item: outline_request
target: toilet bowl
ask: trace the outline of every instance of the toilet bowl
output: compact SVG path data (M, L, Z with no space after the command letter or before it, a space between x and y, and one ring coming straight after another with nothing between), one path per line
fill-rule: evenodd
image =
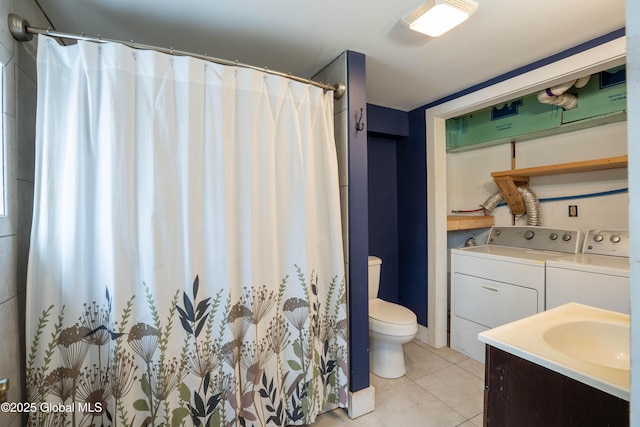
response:
M402 345L412 340L417 332L417 319L415 314L406 307L377 298L382 260L374 256L369 256L369 327L370 349L370 371L379 377L388 378L397 378L403 376L406 372Z

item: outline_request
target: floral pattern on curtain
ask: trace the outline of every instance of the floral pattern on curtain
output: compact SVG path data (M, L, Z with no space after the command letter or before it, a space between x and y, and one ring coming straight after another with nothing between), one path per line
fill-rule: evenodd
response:
M37 409L30 418L29 425L61 426L65 425L180 426L272 425L277 426L312 422L311 415L332 404L337 405L346 402L347 389L340 372L346 374L346 335L344 282L333 279L328 285L330 297L322 304L318 297L318 278L315 274L308 278L299 270L296 283L289 283L288 276L282 280L276 293L264 287L246 288L240 300L233 302L221 292L211 296L201 295L198 276L189 289L175 294L169 307L162 314L148 288L143 296L153 319L152 323L132 323L133 295L119 315L112 312L112 298L107 288L104 301L85 304L81 318L71 326L65 321L65 313L52 305L42 313L31 346L27 369L29 401L36 403ZM247 340L249 329L256 330L274 308L277 313L268 323L264 336ZM306 297L283 299L287 286L299 286ZM167 350L171 342L182 342L178 357L170 357ZM51 362L53 353L61 355L63 364L55 367ZM45 348L43 364L38 364L37 349ZM225 342L223 338L227 329L231 332L230 340ZM177 404L170 401L172 394L178 397ZM293 355L285 353L287 346L293 349ZM272 371L267 367L272 358L274 362Z
M211 64L192 58L136 50L114 43L61 46L47 36L38 36L38 98L34 211L27 283L27 396L30 403L28 426L172 426L286 426L312 423L320 412L347 405L347 319L336 155L333 137L333 99L321 89L257 71Z

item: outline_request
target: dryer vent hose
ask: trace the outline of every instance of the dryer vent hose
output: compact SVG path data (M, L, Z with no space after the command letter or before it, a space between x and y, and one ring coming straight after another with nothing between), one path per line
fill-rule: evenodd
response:
M527 225L532 226L541 226L542 224L540 217L539 203L535 194L529 187L517 187L523 199L527 216ZM500 202L505 201L500 191L497 191L487 198L480 206L488 212L492 212Z

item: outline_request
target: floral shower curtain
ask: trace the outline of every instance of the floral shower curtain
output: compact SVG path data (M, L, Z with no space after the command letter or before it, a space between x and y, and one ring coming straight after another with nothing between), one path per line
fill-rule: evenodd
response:
M65 48L46 36L38 37L38 98L35 196L27 295L27 388L31 426L278 426L311 423L321 411L346 405L347 375L345 292L336 155L333 137L333 99L318 88L254 70L218 65L196 59L131 49L120 44L82 42Z

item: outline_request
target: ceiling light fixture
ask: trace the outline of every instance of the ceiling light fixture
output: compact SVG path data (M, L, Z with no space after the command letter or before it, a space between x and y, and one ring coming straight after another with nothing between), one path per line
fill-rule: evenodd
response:
M479 4L472 0L429 0L402 20L410 29L433 37L438 37L463 22L477 10Z

